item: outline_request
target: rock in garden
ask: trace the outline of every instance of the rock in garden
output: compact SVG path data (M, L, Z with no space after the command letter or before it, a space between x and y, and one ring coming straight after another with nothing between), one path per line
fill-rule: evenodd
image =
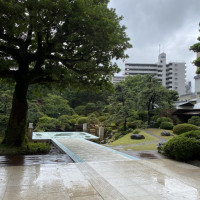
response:
M169 136L172 135L168 132L161 132L161 136Z
M132 134L131 137L131 139L145 139L144 135L136 134Z

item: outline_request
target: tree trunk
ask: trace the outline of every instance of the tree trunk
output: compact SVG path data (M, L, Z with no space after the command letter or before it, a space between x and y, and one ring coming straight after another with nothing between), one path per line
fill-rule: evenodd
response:
M123 130L126 131L126 127L127 121L125 116L123 126Z
M27 116L28 106L26 97L28 89L28 83L22 79L17 81L16 82L15 90L13 96L12 107L8 124L3 143L7 145L8 146L22 146L22 145L27 143L28 142L27 137Z
M151 115L150 102L148 104L148 125L150 125L151 119Z

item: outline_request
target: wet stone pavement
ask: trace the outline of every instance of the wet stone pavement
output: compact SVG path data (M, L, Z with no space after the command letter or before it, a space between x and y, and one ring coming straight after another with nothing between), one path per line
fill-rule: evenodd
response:
M0 199L5 200L92 200L179 200L200 200L200 168L187 164L166 159L150 159L146 160L132 159L107 148L103 148L102 146L85 141L76 139L77 140L59 140L60 143L79 157L82 162L76 163L37 164L32 165L10 166L4 166L0 165Z

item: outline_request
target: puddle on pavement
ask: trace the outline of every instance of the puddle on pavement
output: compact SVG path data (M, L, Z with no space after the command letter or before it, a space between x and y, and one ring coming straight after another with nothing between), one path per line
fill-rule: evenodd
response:
M139 156L142 158L152 159L156 159L157 157L157 156L151 153L139 153Z
M11 166L28 165L47 164L51 164L66 163L73 163L74 161L66 154L60 154L56 155L26 155L4 156L0 156L0 165L3 166Z

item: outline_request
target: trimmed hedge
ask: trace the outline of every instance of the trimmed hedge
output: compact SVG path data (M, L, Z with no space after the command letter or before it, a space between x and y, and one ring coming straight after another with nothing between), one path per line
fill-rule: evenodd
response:
M159 126L164 122L168 122L173 123L172 119L171 119L168 117L162 117L158 118L156 122Z
M173 129L173 123L169 122L162 122L160 125L161 130L162 129L171 130Z
M87 119L89 118L85 117L81 117L79 118L78 118L77 122L78 124L82 124L87 123Z
M188 121L189 124L192 124L198 126L200 125L200 117L198 116L192 116Z
M175 126L174 125L173 132L173 133L179 135L186 132L194 130L198 130L200 129L196 126L191 124L184 123L186 124L179 124Z
M163 147L164 154L176 160L185 161L191 160L198 159L200 158L200 131L190 131L175 137L168 141Z

